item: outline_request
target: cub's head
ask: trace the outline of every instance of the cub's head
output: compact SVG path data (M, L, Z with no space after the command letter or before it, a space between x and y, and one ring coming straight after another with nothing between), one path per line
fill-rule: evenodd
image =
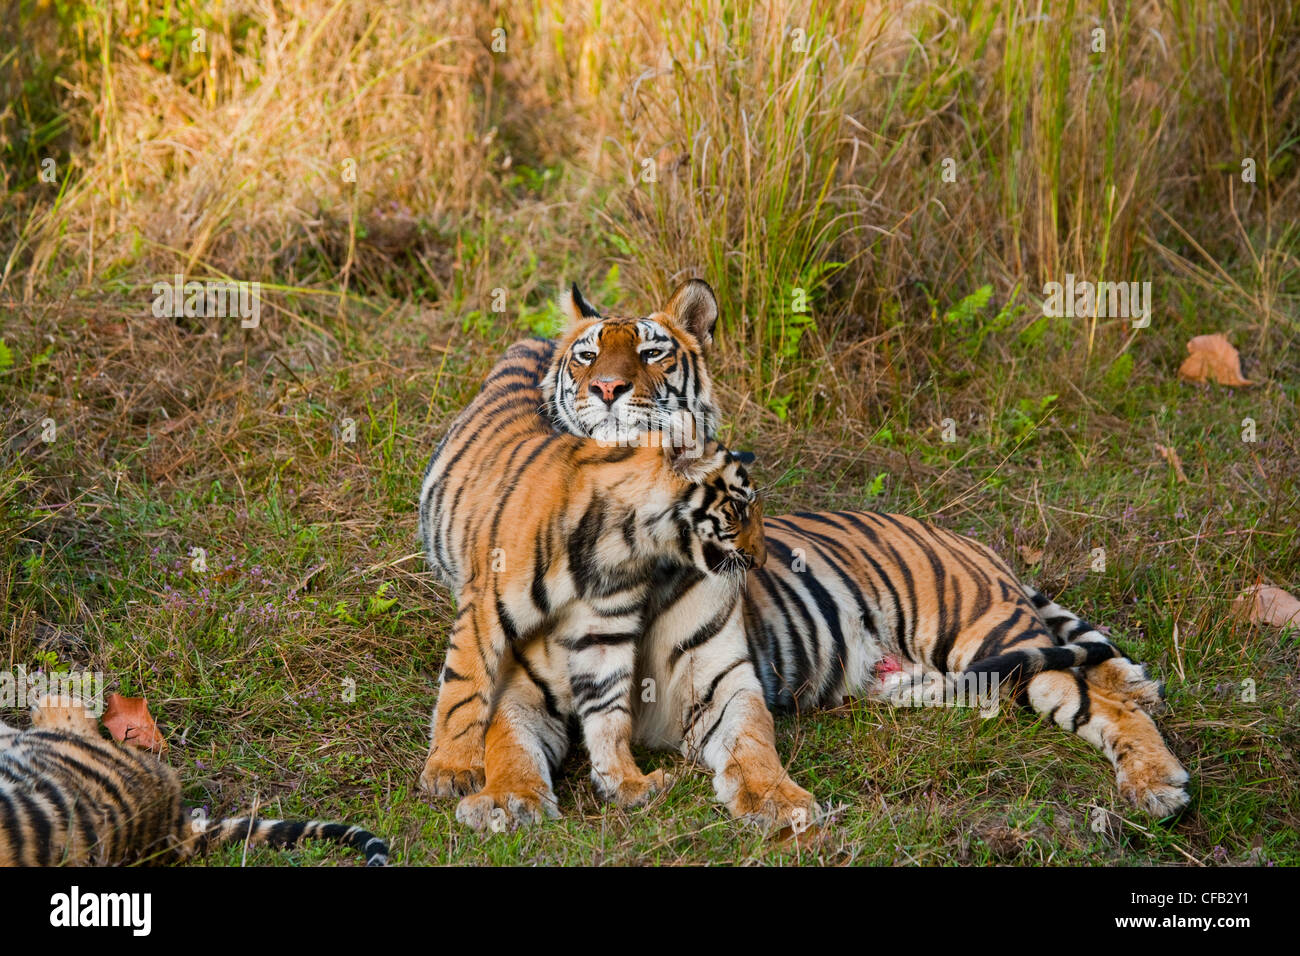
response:
M706 573L743 575L749 569L762 566L767 556L762 524L762 504L748 472L739 457L711 440L696 448L670 451L672 471L686 483L676 509L679 539L690 552L691 563Z
M717 300L708 284L693 278L678 287L663 308L640 317L604 316L583 298L575 285L561 297L561 306L570 321L542 384L544 398L557 429L612 444L635 446L648 431L666 433L674 445L709 439L717 429L719 417L704 356L718 316Z

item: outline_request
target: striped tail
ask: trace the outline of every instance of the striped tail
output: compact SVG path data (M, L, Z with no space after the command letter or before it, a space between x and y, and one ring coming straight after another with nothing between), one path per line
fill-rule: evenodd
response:
M968 674L990 673L997 674L1000 679L1013 680L1028 678L1045 671L1062 670L1083 666L1092 666L1123 655L1116 647L1103 641L1074 642L1047 647L1034 647L1015 650L973 662L963 673Z
M195 835L192 853L201 856L218 845L241 842L280 848L293 848L305 839L320 839L351 846L365 856L365 866L385 866L389 860L387 843L361 827L322 821L292 821L243 817L232 817L213 821Z
M1081 640L1109 643L1108 638L1091 625L1035 588L1022 583L1022 589L1033 604L1055 642L1061 644L1077 642Z
M1165 690L1162 682L1149 677L1145 665L1134 662L1117 649L1114 663L1089 672L1090 681L1125 699L1131 700L1149 714L1158 714L1165 709ZM1022 583L1023 590L1033 604L1055 642L1059 645L1074 643L1110 643L1108 638L1091 625L1031 586ZM1085 666L1091 666L1094 662L1089 660Z

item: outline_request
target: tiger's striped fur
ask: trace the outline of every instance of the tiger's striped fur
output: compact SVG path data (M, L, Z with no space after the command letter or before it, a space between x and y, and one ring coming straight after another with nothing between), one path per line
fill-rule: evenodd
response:
M871 512L804 513L764 520L771 561L748 576L745 598L746 629L755 665L771 707L804 711L837 704L848 694L897 692L897 684L932 674L992 672L1016 687L1018 700L1102 749L1115 766L1120 792L1131 802L1160 817L1177 811L1187 803L1187 773L1165 744L1151 716L1161 703L1160 688L1093 627L1020 581L996 552L969 538L908 516ZM881 683L877 670L883 660L902 669Z
M500 683L502 658L538 638L539 653L558 668L556 682L581 722L597 787L623 805L639 803L662 785L662 775L642 775L631 757L633 676L644 607L660 566L689 568L716 589L717 603L711 611L743 641L739 620L739 592L746 566L763 558L760 511L743 465L714 442L697 449L656 446L614 447L554 431L541 413L536 369L549 358L550 344L540 340L515 344L488 377L481 392L455 422L429 462L420 498L420 532L431 567L457 595L458 608L444 664L422 785L435 795L467 794L481 786L485 774L484 739Z
M32 728L21 732L0 722L0 866L105 865L178 862L201 856L216 845L239 842L292 848L305 838L325 839L352 847L365 855L367 865L385 865L388 851L385 842L359 827L327 822L240 818L220 819L202 827L190 819L182 805L182 787L175 770L148 754L101 738L96 721L75 699L45 697L32 708Z
M990 672L1017 682L1019 700L1102 749L1115 766L1120 791L1128 800L1158 816L1176 812L1188 803L1186 771L1169 750L1150 716L1163 705L1160 687L1089 624L1019 580L997 554L973 540L906 516L863 512L801 514L764 520L764 533L773 561L749 574L744 599L744 620L750 661L769 707L805 710L838 704L845 694L885 693L926 674ZM587 356L587 364L632 361L628 341L601 336L594 307L585 306L583 318L561 342L548 369L537 368L555 425L570 428L580 418L567 406L570 394L556 388L557 370L570 366L573 348L617 349L623 354ZM679 628L708 617L710 606L692 587L688 570L666 578L648 604L645 645L652 649ZM502 699L501 707L526 734L560 747L552 712L550 732L540 711L525 674L512 681L517 700ZM494 787L501 807L512 803L508 782ZM876 672L885 661L899 670L882 682ZM710 405L698 421L715 421ZM707 628L694 641L707 648ZM542 775L533 767L524 777L534 781ZM705 367L699 346L693 365ZM643 666L655 669L652 653Z

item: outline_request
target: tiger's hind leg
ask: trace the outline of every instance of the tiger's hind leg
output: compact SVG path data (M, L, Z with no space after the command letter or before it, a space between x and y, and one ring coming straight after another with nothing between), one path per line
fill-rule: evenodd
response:
M485 740L485 783L479 792L462 798L455 813L460 822L476 830L506 830L560 816L552 783L552 771L561 765L569 746L567 716L571 706L565 689L566 675L552 666L540 639L505 657L500 695Z
M1116 691L1109 681L1112 675L1124 675L1125 669L1097 671L1113 661L1132 666L1103 636L1085 624L1072 628L1068 643L1060 639L1061 627L1038 619L1020 599L991 605L987 613L963 629L945 661L950 669L968 674L991 671L1018 684L1020 700L1101 749L1115 766L1119 788L1126 799L1156 816L1169 816L1188 804L1187 773L1165 743L1152 718L1131 695Z
M470 794L479 789L484 782L484 742L493 695L506 642L504 630L492 604L484 594L461 595L442 673L432 727L432 742L420 780L421 787L433 796L442 797Z
M1190 776L1168 748L1153 720L1134 700L1113 694L1106 685L1074 670L1040 672L1028 681L1024 693L1035 712L1049 716L1060 726L1079 735L1103 751L1115 767L1119 791L1131 803L1158 817L1170 816L1184 808L1190 800L1186 787Z

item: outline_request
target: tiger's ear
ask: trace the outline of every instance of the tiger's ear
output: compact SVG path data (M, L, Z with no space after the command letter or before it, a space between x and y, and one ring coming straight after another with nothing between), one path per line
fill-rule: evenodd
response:
M33 728L49 730L60 730L88 737L99 737L99 725L97 719L77 696L45 694L32 705L31 712Z
M585 300L576 283L571 283L569 288L561 291L558 304L570 328L592 319L599 319L600 315L597 309Z
M663 309L679 326L692 334L702 346L712 345L712 334L718 318L718 306L715 294L708 283L700 279L690 279L678 286Z
M688 444L680 446L664 446L665 457L671 470L683 479L693 484L698 484L725 465L727 452L722 446L715 441L700 442L693 440Z

